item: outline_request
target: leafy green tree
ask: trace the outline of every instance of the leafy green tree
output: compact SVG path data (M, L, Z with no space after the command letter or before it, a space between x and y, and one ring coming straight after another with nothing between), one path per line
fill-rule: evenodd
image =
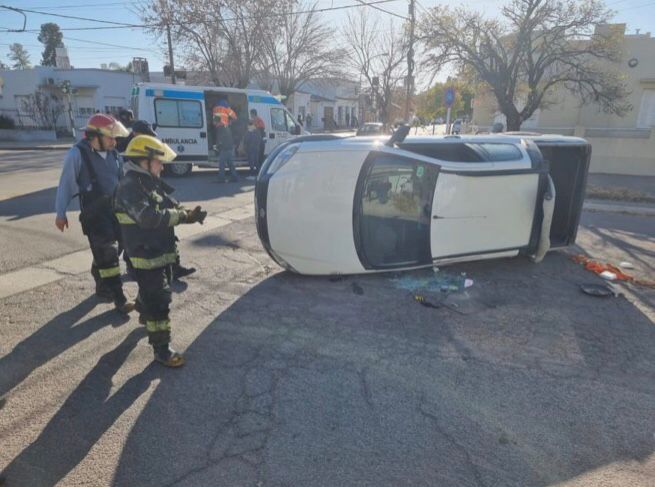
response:
M42 55L42 66L56 66L56 48L63 47L63 36L57 23L46 23L41 25L41 30L37 39L45 46Z
M447 108L444 103L444 95L447 88L451 87L455 88L456 97L451 110L451 118L470 116L472 110L471 103L474 96L474 88L467 82L460 80L455 80L442 83L438 82L425 91L417 95L416 103L418 116L426 120L433 120L434 118L441 117L445 119L447 111Z
M25 49L23 45L19 43L14 43L9 46L10 53L8 55L9 60L14 64L11 65L12 69L27 69L31 68L31 62L30 64L29 53Z

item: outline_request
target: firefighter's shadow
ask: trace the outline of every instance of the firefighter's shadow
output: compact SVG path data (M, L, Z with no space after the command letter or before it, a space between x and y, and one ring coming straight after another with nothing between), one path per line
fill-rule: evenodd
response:
M358 475L367 475L371 485L388 485L389 479L402 478L409 484L449 484L455 478L468 485L550 485L623 461L644 461L655 449L651 431L641 426L650 420L648 388L655 377L655 333L649 320L629 302L591 299L578 292L576 281L589 277L564 256L550 256L540 269L522 260L470 264L461 270L488 278L475 282L496 306L470 316L422 307L389 284L388 276L360 276L356 282L365 292L354 293L351 280L335 281L280 273L261 282L218 315L185 351L188 363L177 380L162 382L131 430L115 472L114 485L296 485L350 485Z
M83 319L98 303L96 296L90 296L74 307L58 315L15 346L8 354L0 358L0 396L4 395L19 384L36 369L73 346L87 338L97 331L107 326L118 326L127 322L130 318L111 309L91 318Z
M120 345L100 358L97 363L67 399L36 440L13 460L4 471L9 486L34 485L49 487L57 484L83 460L101 437L115 422L147 389L152 381L161 373L161 369L152 365L130 378L116 391L112 393L113 378L137 344L146 334L144 328L138 327L128 334Z

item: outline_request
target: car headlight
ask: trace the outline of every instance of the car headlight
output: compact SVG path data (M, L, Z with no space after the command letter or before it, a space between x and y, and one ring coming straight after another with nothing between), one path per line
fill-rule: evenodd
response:
M282 151L276 156L268 167L267 174L273 174L286 164L300 148L299 144L293 144L288 147Z

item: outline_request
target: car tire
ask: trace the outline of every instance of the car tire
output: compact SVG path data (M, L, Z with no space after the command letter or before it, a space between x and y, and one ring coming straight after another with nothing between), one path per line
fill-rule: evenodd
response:
M169 176L178 177L186 176L191 173L193 165L189 163L171 163L165 165L165 174Z

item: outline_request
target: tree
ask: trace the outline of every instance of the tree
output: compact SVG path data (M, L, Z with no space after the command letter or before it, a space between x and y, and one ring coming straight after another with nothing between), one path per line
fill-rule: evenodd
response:
M263 53L262 46L264 33L276 28L281 18L273 14L280 10L282 2L274 0L151 0L142 13L142 18L146 23L155 24L151 32L161 36L169 25L177 47L188 69L208 72L214 84L245 88L253 78L257 68L262 65Z
M445 119L447 108L444 103L444 94L447 87L454 87L456 95L454 103L451 110L453 117L463 117L471 114L471 104L474 94L474 90L472 86L465 81L458 80L441 83L435 83L432 87L416 96L417 115L426 120L432 120L437 117L441 117Z
M12 69L27 69L31 68L31 62L30 64L29 53L25 49L22 44L18 43L14 43L9 46L10 52L8 56L9 60L12 61Z
M632 108L626 98L628 93L622 76L615 68L621 54L617 33L606 25L612 15L600 0L513 0L501 10L502 20L484 19L481 14L462 8L432 7L420 23L420 37L426 48L426 64L435 72L450 63L461 70L472 70L480 81L487 85L496 98L501 112L507 117L507 130L519 130L522 122L529 118L538 108L546 108L554 103L553 94L560 88L577 95L582 103L597 102L606 112L624 115Z
M56 126L58 118L65 112L65 105L62 100L58 98L53 94L49 93L44 88L40 88L35 92L27 96L25 99L21 100L21 110L34 120L37 126L56 130Z
M41 30L38 36L38 41L45 45L42 55L41 66L56 66L56 48L63 47L63 36L57 23L46 23L41 25Z
M349 53L346 60L355 74L361 74L371 92L376 104L380 120L386 124L392 122L390 118L394 99L399 97L400 86L406 75L406 55L408 47L408 43L403 31L399 32L391 22L386 29L382 27L382 23L366 9L360 9L355 15L349 15L343 33Z
M124 66L117 62L111 62L107 64L107 69L114 71L128 72L132 72L132 62L128 62L128 64Z
M342 74L337 66L346 55L345 50L333 47L333 30L320 23L315 4L311 5L303 2L288 2L288 9L294 8L305 13L294 15L284 16L278 19L276 28L267 30L263 38L264 66L263 71L269 79L274 79L278 81L279 91L286 99L298 89L302 84L311 79L336 77Z

